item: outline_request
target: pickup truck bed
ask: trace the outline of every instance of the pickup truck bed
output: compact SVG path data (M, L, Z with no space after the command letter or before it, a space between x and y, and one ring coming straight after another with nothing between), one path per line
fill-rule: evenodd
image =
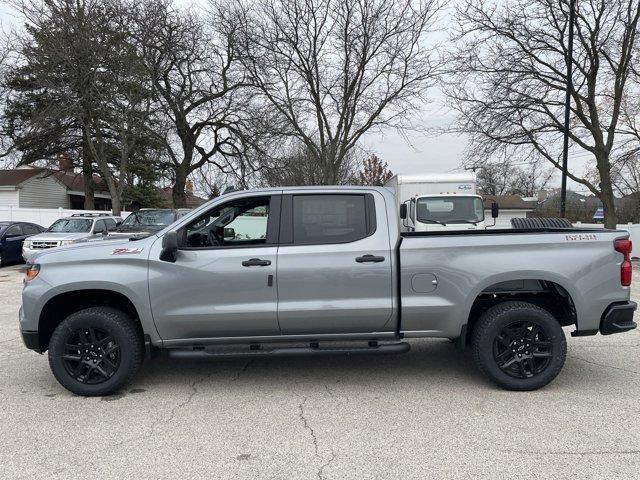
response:
M234 192L215 199L147 238L105 241L52 249L38 255L28 267L19 322L26 346L39 352L47 351L54 375L67 389L83 395L111 394L132 378L146 353L167 349L174 357L200 357L237 352L242 354L399 353L409 349L404 340L422 337L450 338L462 349L469 343L481 371L496 383L508 389L527 390L544 386L560 372L567 348L562 326L574 325L574 336L623 332L632 329L635 304L629 301L631 243L627 232L607 230L482 230L400 233L400 220L392 192L380 187L293 187Z

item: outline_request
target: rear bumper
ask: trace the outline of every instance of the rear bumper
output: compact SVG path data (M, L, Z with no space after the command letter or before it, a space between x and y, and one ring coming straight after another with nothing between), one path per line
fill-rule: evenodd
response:
M637 303L629 301L611 304L605 311L602 316L599 330L602 335L607 335L625 332L636 328L637 324L633 320L635 311L637 307Z

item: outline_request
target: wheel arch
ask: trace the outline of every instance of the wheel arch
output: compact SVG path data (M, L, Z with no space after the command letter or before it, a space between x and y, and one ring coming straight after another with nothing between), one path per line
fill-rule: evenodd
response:
M508 301L522 301L532 303L550 312L559 322L561 326L577 325L579 315L576 302L580 300L579 294L570 287L571 283L565 278L543 272L522 272L508 275L500 275L488 278L479 285L470 296L466 311L466 330L469 335L474 325L483 312L495 305Z
M70 315L84 309L97 306L111 307L122 311L142 327L140 314L139 310L128 296L115 290L106 288L85 288L58 293L47 301L41 309L38 321L38 333L42 352L47 350L52 333L60 323Z

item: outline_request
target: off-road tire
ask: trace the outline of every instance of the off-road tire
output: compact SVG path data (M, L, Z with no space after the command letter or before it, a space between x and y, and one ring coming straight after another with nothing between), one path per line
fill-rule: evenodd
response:
M480 371L496 384L505 389L523 391L536 390L550 383L560 373L565 361L567 348L565 335L558 321L547 311L531 303L519 301L510 301L496 305L483 313L473 328L472 335L472 348L474 360ZM546 340L542 343L549 344L548 350L548 362L543 370L527 378L516 378L500 368L496 354L497 343L504 344L504 329L520 322L529 322L539 326L540 335ZM503 353L511 355L507 347L502 346ZM529 372L523 371L523 375L534 371L530 368ZM514 348L517 357L517 344ZM526 333L523 338L528 338Z
M92 307L74 313L61 322L52 334L49 344L48 355L50 367L55 377L61 385L73 393L83 396L102 396L114 394L133 379L142 364L144 356L144 346L142 332L139 325L126 314L119 310L107 307ZM101 332L106 332L113 337L114 341L108 345L118 345L118 359L117 366L109 378L94 384L84 383L69 372L69 362L62 359L63 355L68 353L67 342L71 335L82 329L94 329Z

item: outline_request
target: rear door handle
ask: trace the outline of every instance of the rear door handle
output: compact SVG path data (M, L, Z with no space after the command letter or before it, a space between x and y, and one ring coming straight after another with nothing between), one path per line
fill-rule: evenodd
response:
M355 259L357 263L376 263L383 262L386 258L382 256L376 256L369 254L366 255L362 256Z
M258 258L251 258L253 259L243 261L241 265L246 267L257 266L267 266L271 265L271 261L267 260L263 260Z

